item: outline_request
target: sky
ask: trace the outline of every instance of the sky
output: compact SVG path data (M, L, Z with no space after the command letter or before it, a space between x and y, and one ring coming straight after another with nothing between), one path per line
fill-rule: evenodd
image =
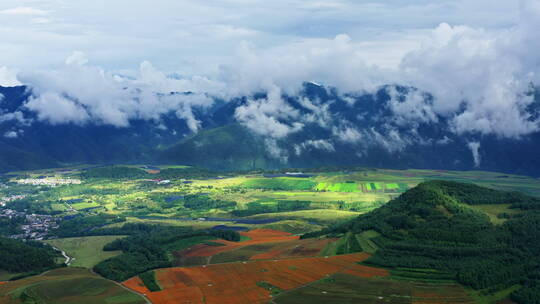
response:
M348 35L367 63L387 67L396 67L405 53L416 47L441 23L493 30L510 27L518 21L518 0L493 1L485 0L443 0L439 1L419 0L404 1L396 0L371 1L359 0L277 0L273 1L251 0L210 0L206 1L166 0L149 1L145 0L1 0L0 7L0 66L16 70L55 68L63 64L65 59L76 51L85 53L91 63L112 71L125 72L136 70L141 62L148 61L162 71L187 75L213 75L221 65L232 62L243 42L258 50L262 50L289 46L297 43L332 39L341 34Z
M382 85L397 84L418 88L402 100L392 100L389 105L398 121L437 122L438 117L448 118L452 132L459 134L494 135L505 138L521 138L540 130L540 122L528 112L533 102L531 86L540 84L540 0L437 0L390 0L376 1L350 0L273 0L216 0L198 1L176 0L1 0L0 8L0 86L24 84L32 88L33 95L24 105L42 120L54 124L91 122L126 127L132 119L159 119L163 114L173 112L186 121L192 131L196 133L201 125L192 108L212 106L214 96L226 99L265 91L269 93L265 100L252 100L235 112L235 119L274 141L302 129L302 118L289 108L281 96L296 93L307 80L336 88L340 94L373 92ZM170 98L155 96L173 91L195 93L188 97ZM20 118L16 113L3 113L0 120ZM350 137L362 131L348 128L342 135ZM432 94L433 100L425 100L424 93ZM473 144L470 149L477 152L479 147ZM309 143L325 148L320 142Z

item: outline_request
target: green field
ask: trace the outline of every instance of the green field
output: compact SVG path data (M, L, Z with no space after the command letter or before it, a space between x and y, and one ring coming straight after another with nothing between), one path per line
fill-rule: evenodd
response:
M118 255L122 252L116 251L103 251L102 249L104 245L123 236L90 236L86 237L68 238L47 240L45 242L53 246L66 252L67 255L73 258L70 266L77 267L91 268L101 261Z
M251 179L241 184L240 183L240 187L252 189L279 190L303 190L308 191L313 189L317 184L310 179L302 178L276 177L278 178L257 178Z
M90 208L99 207L100 205L96 203L92 202L84 202L80 203L70 204L72 205L70 206L76 210L81 210Z
M287 220L291 219L300 220L313 221L317 223L323 223L328 224L353 218L359 215L361 213L349 211L333 210L299 210L301 211L281 212L273 213L269 214L265 214L255 215L247 218L254 219L263 219L267 218L272 219L280 219Z
M316 186L316 190L321 191L342 192L361 192L361 190L359 184L352 182L348 182L350 183L320 183Z
M31 277L8 283L0 286L0 303L26 304L33 303L93 304L98 303L121 304L141 304L146 303L145 299L108 280L102 278L83 268L63 268L50 271L43 275Z
M507 214L512 215L516 214L521 213L521 211L517 209L509 209L510 205L509 204L505 204L495 205L492 204L488 205L478 205L474 206L474 208L478 209L488 215L490 219L493 224L500 224L505 223L506 219L498 217L501 214Z

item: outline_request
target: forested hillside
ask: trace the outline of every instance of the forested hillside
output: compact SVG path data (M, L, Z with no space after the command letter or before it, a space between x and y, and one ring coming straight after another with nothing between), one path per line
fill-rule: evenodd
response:
M518 285L522 286L512 294L512 298L519 303L540 303L540 204L540 199L531 197L518 193L497 191L469 184L441 181L433 181L420 184L382 207L342 225L324 231L304 235L304 238L327 234L333 235L347 233L359 234L368 231L375 231L380 235L372 239L379 249L366 263L393 269L434 269L440 271L442 276L446 276L474 289L494 292ZM474 206L487 204L510 204L510 208L520 210L516 215L498 214L507 220L501 225L494 225L486 214Z
M16 240L0 237L0 269L12 273L16 273L39 272L57 266L56 259L60 254L51 247L40 242L28 241L24 242L19 240Z

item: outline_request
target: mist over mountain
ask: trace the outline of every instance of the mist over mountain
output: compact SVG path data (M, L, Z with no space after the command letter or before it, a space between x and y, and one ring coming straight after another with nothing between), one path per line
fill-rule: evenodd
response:
M428 108L413 103L431 104L434 97L411 87L388 85L379 87L374 93L341 94L335 89L306 81L296 95L263 92L228 100L213 98L208 105L195 105L190 109L193 119L197 121L195 130L188 119L172 109L161 114L158 119L131 118L125 126L88 122L84 123L43 121L29 105L35 98L33 90L23 86L0 89L2 95L0 129L0 168L4 171L56 166L78 163L171 163L195 165L218 170L299 167L338 166L361 166L399 168L426 168L468 170L489 170L538 176L540 166L536 152L540 147L540 132L533 132L526 136L506 138L496 134L456 133L450 118L430 112ZM193 93L172 93L166 94L155 94L154 98L171 100L174 104L192 98ZM539 93L534 92L534 101L529 105L527 114L532 121L539 116L540 102Z
M177 73L161 71L148 61L143 61L137 70L121 71L93 64L85 53L76 50L61 64L49 69L15 69L0 67L0 102L0 170L5 171L85 162L96 163L124 162L177 163L198 165L218 169L240 169L320 166L331 165L405 168L478 169L538 175L540 162L536 156L540 142L540 94L537 88L540 72L540 57L537 52L540 4L535 0L519 1L515 22L502 28L489 28L441 23L426 34L416 45L405 50L395 65L372 64L365 52L366 45L356 41L347 34L338 34L332 38L302 39L286 44L261 48L245 40L239 41L234 55L222 62L210 73ZM2 14L18 14L29 10L11 10ZM236 29L235 34L256 34Z

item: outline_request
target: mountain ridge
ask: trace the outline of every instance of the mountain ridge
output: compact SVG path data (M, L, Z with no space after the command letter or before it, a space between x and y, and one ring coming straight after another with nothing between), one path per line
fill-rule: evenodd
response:
M212 107L193 107L192 112L199 125L198 133L193 133L185 118L173 112L162 115L157 120L133 119L126 128L98 123L49 123L25 106L26 100L33 94L31 89L24 87L0 88L0 93L4 96L0 104L0 171L49 167L78 163L174 163L201 166L216 170L255 169L274 169L291 167L346 166L364 166L402 169L406 168L464 170L473 169L540 176L540 161L534 151L540 150L540 131L521 138L503 138L496 135L466 134L454 134L447 118L437 116L433 121L407 120L397 117L391 109L393 102L403 102L404 95L415 89L397 86L383 86L373 93L339 95L335 89L306 82L296 96L282 95L286 115L294 115L302 126L296 131L294 121L290 118L261 113L260 105L272 98L267 92L225 100L215 98ZM248 112L247 119L263 114L275 127L263 126L259 123L242 121L238 114L240 110L251 111L254 104L260 113ZM193 150L193 138L203 142L210 138L225 145L213 144L202 150ZM528 110L533 120L540 111L540 95L536 93L536 101ZM278 127L288 130L284 135L263 134L259 127L266 132L274 132ZM216 134L235 139L238 144L217 140ZM13 161L11 156L15 154L27 155L25 161ZM173 98L183 98L190 93L174 93ZM188 151L200 153L205 158L189 155ZM389 90L394 90L398 97L390 97ZM428 104L431 96L425 95ZM249 150L241 146L250 145Z

